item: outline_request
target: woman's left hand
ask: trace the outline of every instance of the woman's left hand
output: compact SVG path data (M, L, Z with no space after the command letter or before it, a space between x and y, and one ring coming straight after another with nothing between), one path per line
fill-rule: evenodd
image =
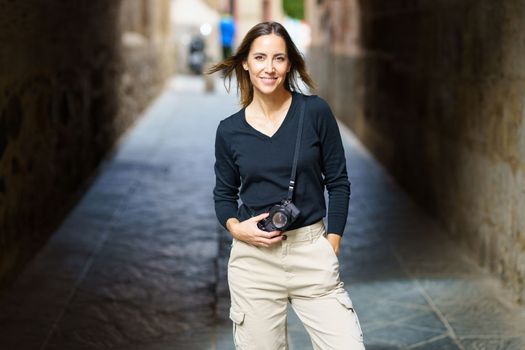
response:
M339 257L340 246L341 236L337 234L329 233L326 235L326 239L328 240L332 247L337 257L338 255Z

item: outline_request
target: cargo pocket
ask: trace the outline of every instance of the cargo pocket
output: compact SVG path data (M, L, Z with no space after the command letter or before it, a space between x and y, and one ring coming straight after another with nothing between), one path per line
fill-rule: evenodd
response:
M242 334L242 326L244 322L245 313L233 308L230 308L230 314L229 316L233 323L233 338L236 350L244 350L244 338Z
M340 304L351 312L354 320L352 323L354 329L352 329L352 334L355 338L361 342L363 342L363 335L359 320L354 308L353 309L353 304L347 292L345 292L337 295L336 297Z

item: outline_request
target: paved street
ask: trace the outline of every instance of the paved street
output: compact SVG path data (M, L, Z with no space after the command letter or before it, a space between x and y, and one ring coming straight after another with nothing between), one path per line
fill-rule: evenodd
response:
M88 191L43 249L10 289L2 294L0 300L0 350L57 350L114 349L124 350L233 349L228 311L229 303L226 279L226 267L230 243L229 237L216 222L211 194L213 186L213 144L217 122L238 109L235 97L223 93L205 94L203 82L196 78L182 77L171 81L166 90L146 112L144 118L124 137L112 156L104 163ZM342 276L357 309L369 350L405 349L424 349L525 350L525 315L523 310L512 304L510 295L490 275L478 268L446 234L437 222L421 211L347 130L342 128L352 188L351 206L340 258ZM291 312L289 331L292 350L312 349L304 329ZM223 91L220 81L216 89Z

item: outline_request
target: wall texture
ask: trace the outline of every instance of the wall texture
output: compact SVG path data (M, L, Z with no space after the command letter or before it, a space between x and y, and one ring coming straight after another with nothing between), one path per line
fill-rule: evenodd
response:
M134 121L150 99L158 92L164 78L169 71L169 62L160 55L168 49L167 41L169 29L162 7L169 6L169 1L128 0L124 2L96 0L79 2L66 2L58 0L32 0L21 2L0 0L0 283L6 283L37 250L60 221L84 187L99 163L125 129Z
M442 220L459 242L469 247L479 262L496 274L510 287L521 302L525 302L525 63L525 2L521 0L438 1L366 0L316 1L308 0L315 33L310 67L331 67L326 74L322 68L313 72L320 84L320 93L329 99L337 113L418 201ZM354 43L348 37L359 37L358 50L349 49ZM353 18L346 31L340 32L348 18Z
M120 123L119 130L124 130L137 118L139 114L158 93L162 87L166 78L174 72L174 48L172 40L172 26L170 20L170 6L171 0L125 0L121 2L120 17L121 62L122 66L118 89L119 93L120 108L116 120Z

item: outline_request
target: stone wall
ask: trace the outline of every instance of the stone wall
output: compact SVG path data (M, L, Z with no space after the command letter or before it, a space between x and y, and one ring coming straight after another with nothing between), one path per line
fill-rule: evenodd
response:
M419 202L441 219L458 241L469 247L479 262L501 278L515 293L519 301L525 301L525 64L525 2L521 0L494 1L490 0L426 1L379 0L373 1L309 1L309 9L316 12L316 35L311 56L311 66L332 66L327 75L323 70L314 71L314 76L321 82L320 94L325 95L335 108L336 112ZM337 29L351 11L360 13L351 27L359 32L359 50L349 50L344 38L348 33L338 34Z
M166 78L174 73L174 46L172 40L172 28L170 20L170 6L171 0L123 0L121 7L120 16L122 51L121 50L122 73L119 88L119 95L120 105L119 114L116 120L124 124L119 127L123 132L130 124L159 92Z
M162 85L163 78L168 74L170 63L161 54L169 50L167 43L169 28L166 9L170 0L105 1L101 0L67 2L56 0L31 0L20 2L0 0L0 283L8 282L46 240L85 187L90 176L118 138L133 122ZM143 31L136 35L133 28L138 28ZM133 17L141 24L134 27Z

